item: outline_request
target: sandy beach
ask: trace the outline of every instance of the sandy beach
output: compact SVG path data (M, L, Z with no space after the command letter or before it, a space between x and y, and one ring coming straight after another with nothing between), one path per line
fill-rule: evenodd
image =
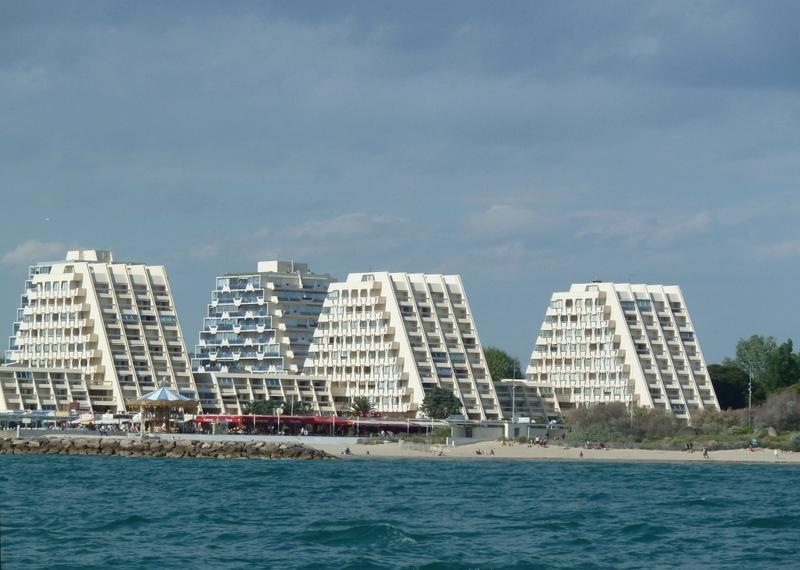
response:
M429 447L423 444L386 443L380 444L359 444L350 446L351 456L342 455L347 445L322 445L315 443L315 447L336 455L348 458L441 458L466 458L489 461L497 459L539 460L607 461L678 462L704 462L792 464L800 465L800 453L780 451L777 459L772 449L758 449L751 451L744 449L709 451L709 459L704 459L701 448L693 452L635 449L624 449L588 450L575 447L570 448L558 446L539 447L520 444L505 446L498 442L483 442L455 447L450 447L435 445ZM475 454L480 449L481 455Z

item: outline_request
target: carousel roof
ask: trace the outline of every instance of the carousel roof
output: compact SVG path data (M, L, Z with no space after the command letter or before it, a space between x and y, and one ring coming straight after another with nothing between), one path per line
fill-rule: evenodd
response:
M143 395L133 400L128 400L128 406L135 408L143 408L147 407L154 408L177 408L190 409L198 407L198 401L180 394L175 390L165 387L161 387L154 391Z
M184 396L169 388L162 387L154 391L143 395L137 398L137 401L146 402L154 401L187 402L193 401L192 399Z

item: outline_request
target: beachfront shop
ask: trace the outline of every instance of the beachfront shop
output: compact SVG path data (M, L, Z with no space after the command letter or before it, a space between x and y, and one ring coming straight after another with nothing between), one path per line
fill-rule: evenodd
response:
M42 410L40 411L12 411L0 412L0 430L14 430L18 427L25 429L45 429L67 424L78 417L75 413L71 415L67 412L63 411L56 411Z
M370 437L393 437L405 434L425 434L439 426L440 422L432 422L428 420L395 420L380 418L342 418L335 416L248 415L199 415L194 419L196 431L211 434L230 434L295 435Z

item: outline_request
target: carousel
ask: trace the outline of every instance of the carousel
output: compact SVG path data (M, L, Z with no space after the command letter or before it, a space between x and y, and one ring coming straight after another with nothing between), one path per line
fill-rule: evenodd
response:
M155 431L156 426L160 426L160 430L167 433L171 433L172 411L182 414L197 412L199 402L180 394L171 388L161 387L154 391L127 402L128 409L138 410L138 420L134 422L140 424L143 434L145 430L146 421L151 421L151 431Z

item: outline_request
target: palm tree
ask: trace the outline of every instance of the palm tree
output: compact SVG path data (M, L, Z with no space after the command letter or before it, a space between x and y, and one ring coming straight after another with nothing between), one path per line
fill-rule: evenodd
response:
M351 412L355 415L362 417L368 415L375 410L375 406L369 398L365 396L355 396L351 403Z

